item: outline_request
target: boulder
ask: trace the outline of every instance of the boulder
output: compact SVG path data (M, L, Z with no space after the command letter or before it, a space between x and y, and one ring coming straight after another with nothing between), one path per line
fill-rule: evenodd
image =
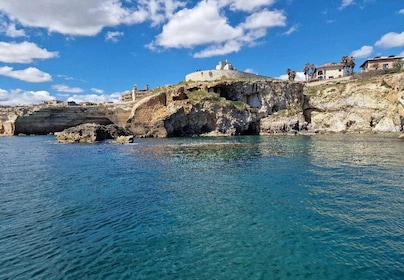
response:
M135 138L131 135L132 136L118 136L115 141L114 143L119 144L126 144L133 143L134 139Z
M99 124L92 123L90 124L84 124L66 129L61 132L56 133L58 143L92 143L100 141L117 138L121 136L127 136L129 135L128 131L123 128L119 127L115 125L108 125L104 126Z

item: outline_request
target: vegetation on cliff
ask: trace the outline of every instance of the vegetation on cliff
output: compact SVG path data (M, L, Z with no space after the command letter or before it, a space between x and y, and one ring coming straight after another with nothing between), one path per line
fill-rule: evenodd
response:
M163 137L205 135L233 135L287 133L367 132L398 132L404 129L404 72L374 76L362 76L358 78L354 75L351 79L329 80L313 83L308 83L274 80L224 80L213 82L190 82L154 89L149 95L140 97L134 102L115 104L106 104L86 108L78 106L72 107L33 106L21 108L0 108L0 133L5 135L28 134L46 134L61 131L66 128L85 123L94 123L103 125L114 124L129 130L134 137Z

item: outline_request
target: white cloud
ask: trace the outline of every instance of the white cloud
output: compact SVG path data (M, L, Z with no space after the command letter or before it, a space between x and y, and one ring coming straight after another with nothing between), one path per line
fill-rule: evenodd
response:
M258 12L251 15L247 17L245 22L243 25L244 28L249 29L267 28L279 26L285 26L286 24L286 17L282 11L272 11L264 10L259 12Z
M404 15L404 9L402 9L397 13Z
M238 3L240 6L244 2L220 0L218 1L200 1L197 5L192 8L185 8L175 13L163 27L162 31L148 47L153 50L159 50L159 47L166 48L189 48L202 47L202 50L198 50L193 56L198 58L216 56L240 51L244 46L253 46L257 44L257 40L265 36L268 28L286 26L286 17L283 11L270 11L266 9L250 14L243 12L244 22L232 26L225 14L226 11ZM253 1L253 7L272 4L274 1Z
M125 34L122 32L116 31L114 32L108 31L105 36L105 40L108 41L114 42L115 43L119 41L119 37L121 37Z
M306 79L306 78L303 72L296 72L295 82L296 81L305 81ZM284 80L288 80L289 78L287 74L283 74L278 77L278 79Z
M275 3L275 0L247 0L249 1L243 0L224 0L223 3L228 4L230 5L231 9L236 10L238 10L250 12L264 6L269 6Z
M215 56L228 54L229 53L236 52L240 51L242 46L239 42L235 41L229 41L222 45L213 45L205 49L194 54L195 59L196 58L203 58Z
M87 0L83 1L61 0L54 1L50 0L37 0L33 1L21 0L14 0L12 1L0 1L0 11L7 15L12 19L27 27L35 27L44 28L51 32L55 32L67 35L94 36L100 32L104 27L114 27L123 24L132 24L141 23L150 20L155 24L159 24L172 15L176 9L185 5L183 1L177 0L141 0L137 1L125 0Z
M399 47L404 46L404 32L400 33L391 32L381 36L383 37L374 44L379 47L388 48Z
M287 36L289 35L297 31L298 31L299 26L300 25L296 24L294 25L287 30L287 31L283 33L281 34Z
M8 91L0 88L0 105L7 106L15 106L20 105L37 104L45 101L56 99L50 95L48 91L26 91L19 89Z
M341 6L338 8L341 10L349 6L354 4L355 3L354 0L342 0Z
M76 87L70 87L66 85L62 84L56 84L51 87L57 91L57 92L74 93L80 93L84 91L83 89Z
M53 81L51 75L45 72L43 72L38 69L34 67L30 67L23 70L15 70L11 67L5 66L4 67L0 67L0 75L6 76L9 77L16 79L23 80L21 81L36 83Z
M172 17L175 12L180 8L185 7L186 3L176 0L139 0L138 3L144 12L146 12L147 18L149 20L152 22L152 26L158 25L162 23L167 19Z
M35 43L25 41L21 43L16 43L0 42L0 62L11 63L32 63L36 59L46 59L53 58L58 56L58 52L50 52L37 46Z
M4 33L7 36L13 38L21 37L25 37L26 35L25 31L22 29L17 29L16 24L14 23L9 23L3 22L2 26L0 28L0 32Z
M100 95L95 94L79 95L74 95L68 98L67 101L75 101L76 103L87 102L97 103L114 102L119 102L120 98L120 97L122 93L115 93L108 95L104 94Z
M255 72L254 69L250 68L248 68L244 70L244 72L254 74L259 74Z
M96 88L91 88L91 91L94 93L99 94L103 94L104 92L104 90Z
M364 58L368 57L372 54L373 50L373 48L374 47L365 45L366 46L362 46L360 49L352 51L351 56L355 57L356 58Z
M403 51L398 55L400 56L404 56L404 51Z
M235 28L229 25L226 18L221 15L218 7L218 3L214 1L200 1L198 5L191 9L184 9L175 14L163 28L163 30L161 34L157 36L156 44L165 48L188 48L205 44L219 43L236 38L242 35L242 28Z

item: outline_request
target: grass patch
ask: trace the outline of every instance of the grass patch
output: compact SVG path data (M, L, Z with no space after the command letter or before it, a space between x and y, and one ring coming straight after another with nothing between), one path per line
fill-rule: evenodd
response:
M188 92L186 93L189 99L193 101L211 100L219 97L218 96L216 93L210 93L206 91L200 90L196 91L194 91Z

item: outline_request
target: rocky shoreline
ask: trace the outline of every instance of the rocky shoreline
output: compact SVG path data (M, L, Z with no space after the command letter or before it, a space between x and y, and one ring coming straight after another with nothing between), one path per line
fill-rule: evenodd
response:
M275 80L229 80L210 82L185 82L175 85L158 88L148 95L131 102L112 104L102 104L94 106L62 106L42 105L0 108L0 135L7 136L23 134L37 134L41 135L55 133L59 142L84 143L120 138L120 142L128 142L133 137L160 137L209 136L294 134L338 133L381 133L388 132L399 133L404 130L404 73L377 76L365 79L329 80L322 83L312 84Z

